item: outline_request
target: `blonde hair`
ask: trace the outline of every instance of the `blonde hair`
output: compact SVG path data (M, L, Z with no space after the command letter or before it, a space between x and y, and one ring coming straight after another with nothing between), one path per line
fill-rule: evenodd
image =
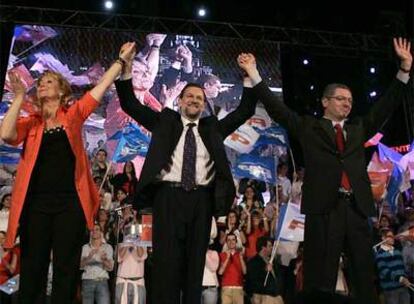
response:
M65 107L69 107L69 103L72 97L72 90L70 84L63 76L63 75L57 72L47 70L42 74L41 74L36 83L36 88L39 87L40 83L41 82L43 78L48 76L53 78L57 80L61 94L60 96L59 94L60 101L60 105ZM38 107L42 110L42 103L37 97L36 99L36 103ZM51 116L51 113L45 113L46 116Z

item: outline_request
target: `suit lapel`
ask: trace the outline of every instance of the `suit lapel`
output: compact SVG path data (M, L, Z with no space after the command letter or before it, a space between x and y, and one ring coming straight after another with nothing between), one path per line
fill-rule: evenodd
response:
M336 147L335 134L335 129L334 129L331 121L323 118L322 118L317 122L319 122L316 127L316 128L321 130L320 131L321 134L326 140L329 145L334 145L332 146Z
M172 137L172 141L171 142L173 147L175 148L178 143L179 140L183 131L183 124L180 116L178 114L177 116L177 120L173 127Z
M357 139L356 141L355 138L355 134L354 125L347 121L346 121L344 125L344 130L346 133L345 147L344 154L345 154L352 148L352 144L354 143L358 143Z

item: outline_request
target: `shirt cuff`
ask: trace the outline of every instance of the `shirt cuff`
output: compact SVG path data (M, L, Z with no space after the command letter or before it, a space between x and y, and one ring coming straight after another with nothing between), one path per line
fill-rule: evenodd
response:
M406 73L401 70L400 69L397 73L396 78L402 82L406 84L409 82L410 77L409 73Z

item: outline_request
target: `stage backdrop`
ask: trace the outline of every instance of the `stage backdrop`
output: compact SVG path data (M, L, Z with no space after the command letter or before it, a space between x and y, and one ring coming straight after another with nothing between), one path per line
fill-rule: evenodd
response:
M165 106L178 110L176 102L178 93L187 82L195 82L204 86L208 101L206 115L216 115L222 117L236 108L240 100L242 89L242 77L236 62L237 55L242 52L251 52L255 54L262 77L277 95L282 98L282 81L280 65L280 51L279 44L271 42L219 38L180 34L146 33L111 31L105 30L24 25L17 25L15 29L9 57L8 68L17 71L29 88L22 115L38 110L32 101L35 94L35 83L40 74L46 70L57 71L64 75L72 85L74 101L92 86L117 57L120 47L125 41L136 41L138 53L134 62L133 81L136 96L142 103L160 112ZM286 157L288 144L285 132L270 120L263 108L258 106L256 115L225 141L228 154L233 166L233 171L236 177L253 177L269 182L274 183L274 170L278 157ZM91 158L100 147L109 150L109 157L118 163L133 158L139 173L151 134L133 121L121 110L115 89L112 87L106 95L102 104L87 121L84 128L85 145ZM11 167L18 161L19 151L2 144L0 152L2 166ZM13 97L6 78L0 110L2 119Z

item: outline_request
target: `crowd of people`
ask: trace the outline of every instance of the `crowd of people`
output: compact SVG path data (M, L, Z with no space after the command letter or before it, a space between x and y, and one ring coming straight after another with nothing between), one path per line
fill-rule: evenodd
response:
M303 281L303 244L294 242L283 243L279 246L288 248L289 252L283 251L278 253L274 262L269 264L274 242L279 207L294 199L300 202L304 171L301 167L292 179L288 177L288 164L280 164L278 168L278 179L277 188L259 181L245 178L239 181L237 197L227 216L212 220L212 226L203 277L202 303L303 303L302 295ZM152 248L122 241L129 235L129 226L141 224L140 215L128 205L128 196L135 187L137 181L133 162L126 162L122 172L110 175L100 191L100 206L93 229L84 233L78 281L78 303L152 303L149 290L158 286L151 286ZM414 280L414 238L410 236L395 238L395 236L414 226L414 204L410 191L402 194L397 214L386 213L372 220L372 235L375 243L386 241L375 249L377 295L386 303L413 303L414 297L406 283ZM19 273L20 257L20 247L18 242L12 250L1 249L0 278L2 284ZM106 151L103 146L91 161L91 168L96 187L100 187L109 165ZM349 289L347 285L347 261L343 260L338 271L337 298L339 303L345 303ZM7 227L10 195L6 184L1 198L0 227ZM12 297L1 291L1 303L11 303ZM49 270L49 287L45 296L50 302L52 266ZM0 234L0 243L4 244L6 231L2 230ZM124 206L120 216L113 210ZM264 283L268 270L270 274L265 286ZM118 243L118 251L116 255L114 251ZM392 302L399 297L401 302ZM263 196L270 199L264 202Z

